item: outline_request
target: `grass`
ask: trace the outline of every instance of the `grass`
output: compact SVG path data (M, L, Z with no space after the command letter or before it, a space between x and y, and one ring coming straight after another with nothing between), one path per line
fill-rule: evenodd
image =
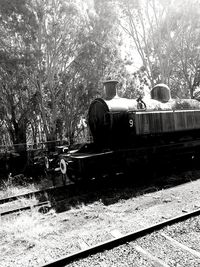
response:
M32 179L28 179L24 177L19 178L15 180L14 181L13 177L9 177L8 179L4 180L1 181L0 190L0 199L3 198L19 195L24 194L42 189L47 188L52 186L52 182L50 179L44 178L40 179L39 181L35 181Z
M44 223L44 218L45 218L43 214L39 213L37 208L33 208L30 212L24 212L11 218L9 216L7 220L2 220L1 223L0 234L5 233L9 236L13 236L15 240L20 239L27 239L35 240L39 238L43 235L52 231L52 227L48 221L47 219ZM51 211L51 215L53 212L55 211Z
M41 245L45 236L47 236L52 233L55 229L48 220L44 220L44 215L39 213L36 209L32 209L31 212L26 212L14 217L6 219L1 221L0 236L1 238L0 243L0 253L3 253L5 257L6 255L5 251L1 251L2 249L6 247L10 257L10 250L14 249L13 253L17 255L17 254L26 253L32 249Z
M35 196L32 196L28 198L22 197L18 197L16 203L6 203L1 205L2 211L7 209L19 207L24 206L31 206L31 209L27 211L23 211L17 214L13 214L10 216L0 218L0 255L4 255L5 259L10 258L10 250L16 255L26 254L42 244L44 237L52 233L55 229L55 225L52 225L50 221L46 217L54 215L55 211L51 210L48 214L45 215L39 212L39 208L33 206L38 203L38 201ZM13 181L12 176L6 180L1 181L0 192L0 198L11 197L9 196L21 195L33 191L52 186L51 180L45 179L36 182L28 180L28 182L22 177L18 179L23 179L23 183L17 183L18 181Z

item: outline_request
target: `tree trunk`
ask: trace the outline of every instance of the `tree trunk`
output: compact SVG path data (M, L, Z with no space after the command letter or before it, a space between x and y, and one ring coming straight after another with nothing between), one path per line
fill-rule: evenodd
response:
M27 124L25 119L23 119L18 122L15 122L14 125L14 130L11 135L13 139L13 143L15 151L18 155L14 154L11 155L9 166L10 164L10 172L14 174L16 174L24 172L27 165L27 158L26 139L26 128Z
M53 152L55 151L56 141L55 142L56 138L56 135L53 131L48 134L47 135L47 148L49 152Z

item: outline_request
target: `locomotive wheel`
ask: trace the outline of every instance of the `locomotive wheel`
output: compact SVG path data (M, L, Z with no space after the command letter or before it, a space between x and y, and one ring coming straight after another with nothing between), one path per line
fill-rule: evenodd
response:
M66 163L65 159L62 158L60 161L60 168L62 175L63 184L66 183L66 178L67 176L69 180L75 183L80 180L76 177L76 175L70 173L70 171L68 170L67 161Z
M84 180L84 179L86 180L90 180L89 178L85 178L80 175L81 174L75 173L73 172L72 174L71 172L68 168L68 164L63 157L60 161L60 168L62 175L63 179L66 179L63 177L67 177L66 176L70 179L69 180L75 183L78 183Z
M65 175L66 175L67 171L67 164L65 160L63 159L61 159L60 162L60 169L62 174Z
M45 156L44 161L46 170L49 170L50 166L48 157Z
M62 176L62 179L63 185L66 185L67 173L66 175L67 171L67 165L66 161L62 158L60 161L60 168Z

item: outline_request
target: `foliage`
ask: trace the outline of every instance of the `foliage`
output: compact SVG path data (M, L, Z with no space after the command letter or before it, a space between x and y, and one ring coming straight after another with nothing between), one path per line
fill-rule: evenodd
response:
M131 37L134 45L142 60L148 79L150 82L152 87L157 83L162 82L168 84L172 89L172 95L175 97L193 97L193 92L199 84L199 26L199 1L194 0L190 1L181 1L133 0L122 1L119 1L120 15L119 23L124 31Z
M88 107L92 99L102 94L102 81L108 78L117 79L119 83L119 95L127 97L139 97L149 93L149 88L160 82L166 83L172 88L172 97L193 97L193 92L200 84L199 46L200 30L198 0L187 1L127 0L92 1L68 0L0 0L0 126L0 131L5 137L5 132L10 135L4 139L12 143L24 143L23 149L27 141L36 143L42 141L67 138L72 144L86 128ZM143 66L128 72L127 69L135 63L134 53L136 49L142 60ZM132 47L130 51L124 51L128 47ZM131 39L131 45L127 44Z
M200 32L199 11L200 3L197 1L188 1L182 2L178 1L178 8L175 10L170 9L169 17L167 18L170 23L165 22L164 25L166 29L166 24L168 24L168 35L166 39L171 47L171 55L170 59L171 63L171 70L170 80L174 89L178 86L182 89L179 93L175 92L180 96L193 97L193 93L195 89L199 84L200 80L199 73L199 44Z
M1 34L0 51L0 90L1 110L1 114L3 114L2 120L10 135L10 137L13 143L26 143L26 127L31 110L31 101L32 93L28 90L27 81L24 76L26 68L30 67L32 54L31 45L31 41L34 36L36 25L34 17L27 4L27 1L5 1L1 0L0 3L1 7L0 12L0 30Z
M116 26L116 16L112 2L94 0L92 8L88 9L88 1L70 0L37 0L9 1L1 0L0 23L1 38L0 55L1 80L0 91L1 104L0 111L0 121L7 127L12 143L26 143L27 139L35 142L67 137L71 143L84 128L87 116L87 109L91 99L101 93L101 81L108 76L119 78L126 74L118 49L120 45L120 35Z

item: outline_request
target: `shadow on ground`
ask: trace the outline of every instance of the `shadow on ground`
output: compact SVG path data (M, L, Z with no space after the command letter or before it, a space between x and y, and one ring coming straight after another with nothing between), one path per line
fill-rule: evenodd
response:
M182 162L184 161L171 165L159 166L155 172L145 166L138 172L138 169L128 175L121 174L111 178L106 177L99 180L93 180L89 182L84 182L80 183L75 186L68 187L58 196L52 197L52 205L57 213L63 212L75 208L93 203L100 200L105 205L111 205L121 200L125 200L148 193L153 192L172 187L198 179L200 176L200 169L198 169L198 162L193 161L189 162Z

